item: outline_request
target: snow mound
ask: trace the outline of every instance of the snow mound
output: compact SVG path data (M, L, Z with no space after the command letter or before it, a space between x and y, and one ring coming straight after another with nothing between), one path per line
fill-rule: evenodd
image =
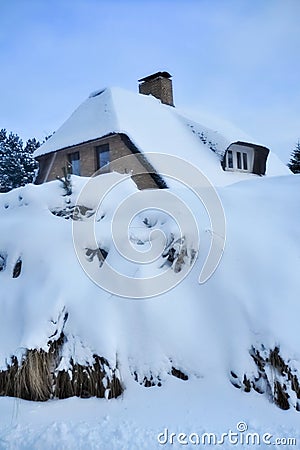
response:
M141 203L150 191L138 191L130 178L114 173L94 178L94 194L86 197L83 205L77 201L88 180L72 176L72 194L67 196L60 180L39 186L29 185L0 196L0 280L1 284L0 301L0 370L5 374L15 366L25 364L28 352L55 352L55 367L51 369L56 380L65 373L74 394L74 373L89 368L91 378L97 369L102 378L104 390L100 396L112 397L110 384L118 379L124 391L134 384L150 387L163 387L169 378L178 378L182 384L195 380L202 385L212 386L221 383L247 391L256 391L283 409L299 408L300 339L298 333L299 253L300 232L298 227L300 212L295 206L299 200L300 177L260 178L219 189L227 223L225 251L219 267L206 283L198 284L198 278L211 242L211 226L205 208L194 194L186 188L173 189L193 213L198 226L201 246L195 249L187 227L184 231L185 243L177 241L180 235L173 218L154 208L139 212L124 230L124 239L136 250L148 251L155 239L154 230L162 230L165 237L162 252L148 264L129 261L115 248L111 232L114 215L120 204L136 192ZM102 289L93 279L93 274L99 275L100 285L104 259L126 277L140 279L141 286L145 277L153 278L165 271L171 271L175 281L184 273L176 287L152 298L126 298ZM84 236L80 244L91 272L87 275L79 263L74 246L72 230L75 223L83 227L92 219L95 224L94 240ZM99 190L105 192L113 179L114 187L98 205ZM50 388L49 397L56 395Z

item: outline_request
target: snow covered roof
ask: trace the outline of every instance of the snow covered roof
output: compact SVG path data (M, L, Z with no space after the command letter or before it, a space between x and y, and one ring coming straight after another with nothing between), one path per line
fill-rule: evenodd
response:
M35 157L93 140L114 133L125 133L142 153L155 152L173 155L183 158L200 168L207 177L216 185L224 185L233 183L254 176L248 173L225 173L222 168L220 162L226 149L232 141L245 140L243 133L233 135L230 131L227 136L206 127L191 119L176 108L163 104L157 99L151 96L134 93L120 88L106 88L92 93L74 112L58 130L34 153ZM284 175L290 173L288 168L273 154L269 155L267 167L267 175ZM160 167L155 167L158 172Z

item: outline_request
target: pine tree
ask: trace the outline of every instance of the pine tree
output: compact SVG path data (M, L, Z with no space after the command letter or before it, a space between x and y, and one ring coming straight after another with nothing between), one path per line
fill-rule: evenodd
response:
M290 161L288 165L288 166L292 172L296 173L300 173L300 141L297 142L295 150L292 153Z
M28 140L22 153L21 164L23 168L23 183L26 184L31 182L34 181L36 175L37 163L33 157L33 154L36 149L40 146L40 143L34 138Z
M2 129L0 132L0 192L6 192L14 188L26 185L34 180L37 164L33 157L34 150L40 146L39 142L34 139L29 139L24 147L23 142L17 134L10 133L8 136L6 130Z

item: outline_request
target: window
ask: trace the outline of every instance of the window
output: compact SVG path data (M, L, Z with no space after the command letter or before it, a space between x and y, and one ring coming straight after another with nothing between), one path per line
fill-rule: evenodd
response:
M231 150L228 150L227 154L228 162L228 168L233 168L233 154Z
M100 169L101 169L109 164L110 162L109 144L105 144L96 147L96 158L97 170Z
M248 170L248 166L247 153L243 153L243 168L244 170Z
M79 152L73 152L75 153L68 154L68 160L71 167L72 174L76 175L80 175L80 157Z
M253 162L254 156L252 148L247 149L237 145L233 144L230 149L227 150L225 160L225 170L236 171L248 172L252 172Z
M236 153L237 159L237 167L238 169L242 169L241 162L241 153L239 152Z

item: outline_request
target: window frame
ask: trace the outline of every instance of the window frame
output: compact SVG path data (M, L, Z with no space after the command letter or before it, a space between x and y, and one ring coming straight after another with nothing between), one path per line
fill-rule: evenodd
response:
M233 152L232 150L228 150L227 153L226 167L230 169L234 169L233 160Z
M109 165L111 161L110 158L110 148L109 143L104 143L106 144L101 144L96 146L95 148L96 166L96 170L99 170L104 168ZM104 163L106 164L101 164L101 154L103 154L106 153L108 154L108 162Z
M225 167L224 167L226 171L232 171L246 173L253 173L253 165L254 153L251 152L251 149L241 148L241 146L233 146L232 148L228 148L226 152L225 159Z
M81 169L80 152L78 151L74 151L76 152L69 153L67 154L68 162L71 168L71 171L73 175L81 176ZM77 166L73 163L78 163Z
M248 171L248 154L247 152L243 152L242 155L242 163L243 169L244 171Z

